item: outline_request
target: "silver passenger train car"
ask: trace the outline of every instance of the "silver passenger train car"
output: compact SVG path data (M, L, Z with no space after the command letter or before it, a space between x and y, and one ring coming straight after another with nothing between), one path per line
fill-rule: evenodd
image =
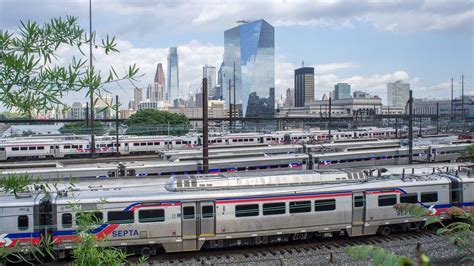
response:
M368 177L364 172L326 170L316 171L235 174L174 176L165 184L144 184L140 187L113 189L106 189L99 191L70 191L66 193L53 193L51 198L44 198L42 202L50 205L49 210L35 227L24 227L25 222L19 213L11 213L18 222L18 227L0 228L4 243L16 237L16 233L33 234L41 233L53 236L56 250L64 252L75 245L78 213L71 206L71 201L79 205L82 210L91 211L103 222L90 232L101 239L107 237L105 244L115 246L147 256L159 251L172 252L194 251L204 248L222 248L234 246L273 243L309 238L315 236L347 235L351 237L376 234L387 235L393 232L420 228L427 217L413 217L392 208L396 203L409 203L418 204L430 210L432 215L448 218L447 208L454 206L465 208L474 208L474 175L466 171L424 174L383 176L379 178ZM31 209L35 216L37 200ZM41 228L50 228L45 233Z
M328 169L358 167L372 167L388 165L400 165L408 163L408 149L404 147L396 148L369 150L360 150L341 152L336 152L274 154L245 154L241 149L241 156L223 156L219 158L218 153L209 162L209 172L214 174L228 172L242 172L268 170L297 169ZM166 176L188 174L199 174L204 172L201 159L191 158L190 160L160 161L152 161L117 163L106 163L94 165L82 165L52 168L8 169L0 170L0 177L15 174L27 174L35 178L46 179L58 179L78 178L82 179L95 178L135 177L154 176ZM464 156L463 152L469 144L454 144L450 145L440 145L416 147L413 150L414 154L413 158L415 162L430 163L455 162Z
M219 147L245 146L261 144L301 144L312 141L323 142L331 140L336 141L342 141L354 139L383 139L396 138L395 130L388 128L371 128L353 131L333 131L330 138L328 131L324 130L303 132L304 131L279 131L271 133L254 133L224 134L210 135L208 142L210 146ZM80 135L76 136L65 136L21 137L0 139L0 161L34 159L79 157L90 155L91 149L89 137ZM188 149L202 146L202 136L194 134L183 136L119 136L118 146L115 136L96 136L95 152L102 155L113 155L119 152L123 155L150 153L156 153L166 150Z

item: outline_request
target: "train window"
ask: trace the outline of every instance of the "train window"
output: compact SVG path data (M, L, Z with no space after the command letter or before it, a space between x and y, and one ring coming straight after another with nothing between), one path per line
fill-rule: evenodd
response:
M77 149L78 147L78 145L72 145L73 150L74 149Z
M109 223L120 224L124 224L133 223L134 221L134 213L130 211L111 211L109 212L108 213L108 219L107 219Z
M148 146L152 146L153 144L153 142L151 142L147 143Z
M18 216L18 230L23 231L27 230L29 226L29 219L27 215L22 215Z
M237 205L235 208L235 216L238 217L245 217L258 216L259 214L259 205L257 204L248 204L244 205Z
M133 143L133 146L139 146L141 144L137 143Z
M40 146L36 148L39 150L44 150L44 146Z
M363 196L357 196L355 197L354 198L354 207L363 207L364 205L364 200Z
M202 206L202 218L213 218L214 216L214 207L211 205L207 205L209 206Z
M185 206L187 207L183 207L183 219L195 219L195 210L194 206Z
M316 212L327 211L331 211L336 209L336 203L335 199L330 199L328 200L316 200L314 206L315 206L315 210Z
M438 200L438 193L436 192L423 192L425 193L421 193L421 202L425 203L430 202L437 202Z
M160 142L154 142L154 145L160 145Z
M277 203L269 203L263 204L263 215L274 215L285 214L286 212L286 206L285 202L279 202Z
M69 149L72 148L68 145L65 145L64 148L65 149Z
M27 149L32 150L36 150L36 147L30 147Z
M289 205L289 212L292 213L301 213L310 212L311 210L311 202L309 201L298 201L294 202L290 202Z
M146 143L140 143L140 146L146 146Z
M107 147L113 147L113 144L107 144Z
M27 147L20 147L20 150L27 150Z
M257 170L257 167L253 166L251 166L247 168L249 169L247 170Z
M378 205L379 207L386 206L392 206L396 204L397 202L397 196L395 195L382 195L378 196Z
M72 214L70 213L63 213L62 216L62 227L64 228L68 228L72 227Z
M91 222L97 224L102 224L103 222L103 216L102 212L98 212L98 211L96 212L80 212L76 213L76 224L80 224L83 222L80 220L85 219L81 217L83 217L84 213L90 213L93 215L89 216L85 216L87 220L84 221L85 224L90 224ZM93 221L88 221L91 220Z
M417 193L409 193L411 194L406 194L400 195L400 203L417 203Z
M5 149L6 148L0 147L0 151L4 151Z
M176 145L181 145L183 143L180 141L176 141L176 143L175 141Z
M17 147L12 147L12 151L18 151L20 149Z
M138 218L140 223L162 222L165 221L165 213L164 209L155 209L151 210L139 210L138 214Z

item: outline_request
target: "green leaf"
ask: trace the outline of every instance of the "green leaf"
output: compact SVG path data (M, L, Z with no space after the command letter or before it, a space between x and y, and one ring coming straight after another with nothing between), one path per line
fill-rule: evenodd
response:
M427 226L435 223L439 223L440 221L439 217L435 216L430 216L425 222L425 226Z

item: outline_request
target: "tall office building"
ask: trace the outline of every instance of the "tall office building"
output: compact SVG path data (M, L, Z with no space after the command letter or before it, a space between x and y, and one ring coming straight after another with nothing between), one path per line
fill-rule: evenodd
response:
M165 85L165 78L163 69L162 64L163 63L158 63L155 75L154 82L155 83L157 83L163 86Z
M286 107L294 107L295 105L295 90L292 88L288 88L286 91L286 95L284 105Z
M334 99L338 100L339 99L343 99L352 98L351 89L351 85L347 83L337 83L335 86L334 95Z
M138 110L138 106L141 101L143 101L143 89L141 88L136 87L134 90L134 97L133 106L133 110Z
M410 84L409 83L405 83L401 80L395 81L397 82L387 84L387 105L390 106L405 106L407 103L409 99Z
M205 65L204 67L203 65L203 78L207 78L208 90L208 92L209 98L213 98L214 90L214 89L216 85L216 67L214 66Z
M229 101L228 80L231 79L233 86L234 74L235 69L235 103L244 117L268 117L273 116L274 102L274 98L271 94L275 86L275 58L274 27L264 20L261 19L253 22L243 24L225 31L224 36L224 78L222 86L223 97L228 106ZM234 103L233 91L231 94L231 101ZM273 112L267 112L270 108Z
M167 72L167 100L170 104L174 105L175 103L179 103L179 99L180 95L179 90L179 69L178 58L177 47L170 47L168 56L167 61L168 65Z
M295 96L295 107L303 107L309 103L309 102L314 101L314 92L315 88L314 79L314 67L303 67L295 70L294 80Z

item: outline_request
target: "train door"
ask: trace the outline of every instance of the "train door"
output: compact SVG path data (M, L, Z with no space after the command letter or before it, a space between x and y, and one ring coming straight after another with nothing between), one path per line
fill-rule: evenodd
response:
M198 232L200 237L205 237L214 236L215 234L215 206L214 202L200 202L199 219L199 232Z
M198 233L196 209L196 202L186 202L182 204L182 235L183 251L193 250L197 250L197 233Z
M182 229L183 247L183 251L192 250L196 250L200 249L199 239L215 235L215 206L214 202L187 202L182 204Z
M365 205L366 207L365 194L362 192L354 192L352 198L353 207L352 208L352 231L351 236L356 236L363 235L364 231L364 226L365 220L364 222L365 214Z
M65 157L61 154L60 147L61 146L56 146L58 145L54 146L50 146L50 153L54 158L58 158Z

